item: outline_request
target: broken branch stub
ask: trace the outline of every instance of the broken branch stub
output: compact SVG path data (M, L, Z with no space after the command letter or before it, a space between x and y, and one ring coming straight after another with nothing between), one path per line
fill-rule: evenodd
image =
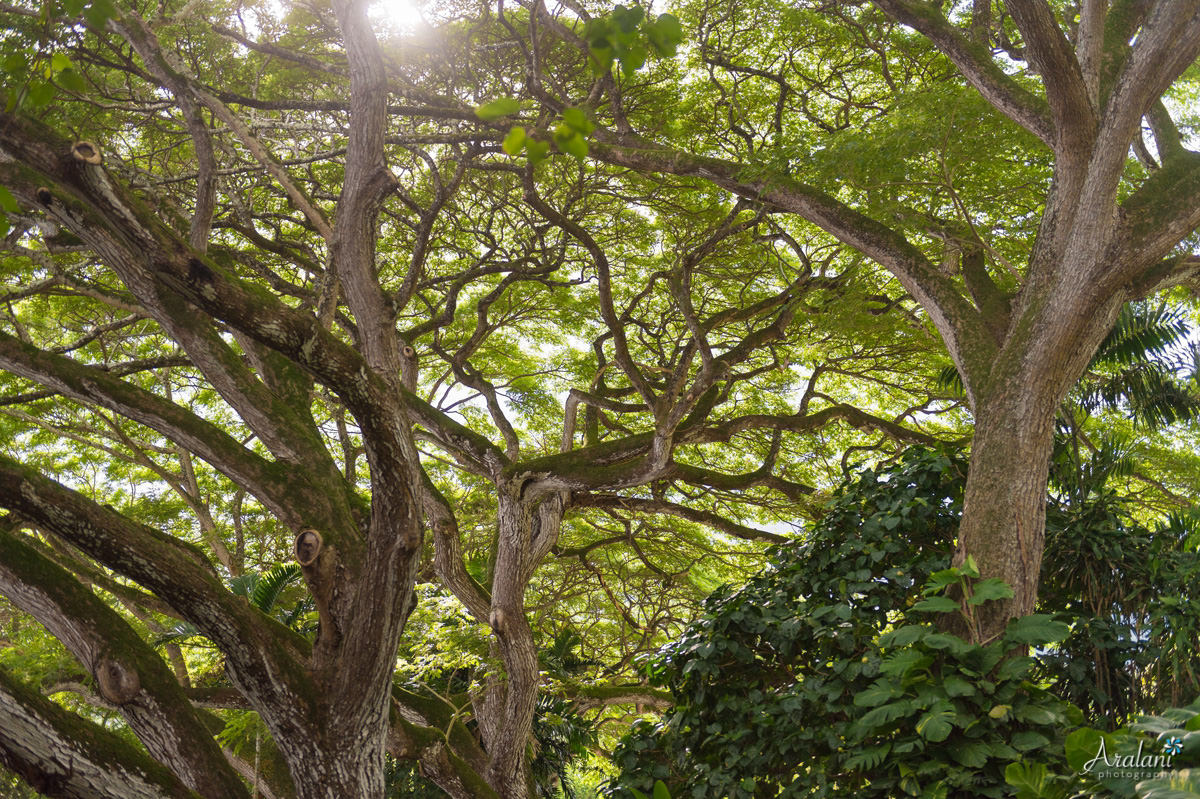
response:
M73 145L71 150L72 154L76 159L89 164L98 165L102 163L102 157L100 149L94 143L84 140L79 140Z
M141 691L140 680L137 672L118 660L104 655L99 661L96 668L95 674L100 694L104 699L116 705L122 705L132 700Z
M297 534L294 544L294 555L297 562L302 566L309 566L314 562L320 553L323 543L321 536L315 529L303 529Z

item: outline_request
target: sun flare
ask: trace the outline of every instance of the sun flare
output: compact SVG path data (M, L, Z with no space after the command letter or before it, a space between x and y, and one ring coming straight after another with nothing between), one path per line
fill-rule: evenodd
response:
M424 18L420 4L414 0L377 0L373 5L371 11L371 18L381 27L393 33L402 34L415 34L428 27L428 23Z

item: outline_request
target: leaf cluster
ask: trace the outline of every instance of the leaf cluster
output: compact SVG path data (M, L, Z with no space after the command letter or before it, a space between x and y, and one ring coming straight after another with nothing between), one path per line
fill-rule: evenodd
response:
M838 491L826 514L803 544L775 551L771 568L739 590L720 589L704 603L704 616L648 664L650 680L671 690L676 704L658 725L639 723L613 755L622 774L609 789L616 796L633 787L648 792L656 779L688 789L683 795L745 797L807 787L818 795L846 782L862 765L847 768L845 742L858 733L854 725L863 712L852 701L879 677L883 656L876 639L918 595L922 584L934 572L948 565L961 494L960 466L944 453L910 449L894 468L868 469Z

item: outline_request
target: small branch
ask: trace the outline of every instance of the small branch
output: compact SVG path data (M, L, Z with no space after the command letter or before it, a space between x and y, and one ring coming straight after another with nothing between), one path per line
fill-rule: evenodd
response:
M712 512L691 508L677 503L661 500L580 492L572 496L570 506L580 508L597 508L629 511L630 512L669 515L704 525L743 540L782 543L789 541L788 537L742 525Z

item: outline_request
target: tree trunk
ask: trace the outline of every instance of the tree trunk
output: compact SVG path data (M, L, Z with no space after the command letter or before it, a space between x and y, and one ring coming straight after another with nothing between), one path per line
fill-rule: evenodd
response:
M525 496L526 482L520 478L499 482L497 557L492 583L490 623L494 637L493 652L503 662L504 674L489 678L485 696L477 708L483 739L489 761L485 779L503 799L528 799L533 789L529 779L528 751L540 680L536 643L525 613L524 596L534 570L559 535L566 496L557 492L544 493L537 497Z
M1045 510L1049 465L1053 444L1053 421L1058 398L1042 391L1042 396L1001 397L981 405L977 413L955 564L962 564L969 552L979 566L983 577L999 577L1012 587L1015 596L1010 600L988 602L975 608L977 625L967 633L976 640L988 641L1002 633L1009 618L1032 614L1036 601L1041 559L1044 545Z
M1119 297L1103 297L1074 281L1077 285L1030 285L1010 325L1006 341L993 361L984 384L972 387L975 427L955 564L960 566L970 553L984 578L1001 578L1015 591L1012 600L989 601L975 608L976 624L967 634L976 641L990 641L1002 635L1008 620L1035 612L1045 533L1045 510L1056 413L1109 330L1123 302Z
M385 790L382 729L358 729L354 735L343 735L335 731L345 727L338 724L320 731L314 730L312 738L304 748L281 745L288 763L295 788L296 799L382 799Z

